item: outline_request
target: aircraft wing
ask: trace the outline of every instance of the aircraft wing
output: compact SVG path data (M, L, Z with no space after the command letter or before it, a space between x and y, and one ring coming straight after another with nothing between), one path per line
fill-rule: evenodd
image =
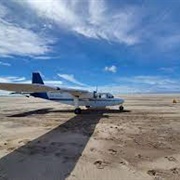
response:
M66 88L53 87L42 84L28 84L12 83L0 83L0 88L1 90L12 91L18 93L29 93L46 92L65 92L69 93L74 96L77 97L82 96L80 95L85 94L89 92L85 90L82 90Z
M10 83L0 83L0 88L1 90L12 91L19 93L28 93L43 92L53 91L57 89L55 88L54 88L47 86L39 84L26 84Z
M84 95L90 92L86 90L75 89L67 88L59 88L58 86L57 91L70 93L72 96L79 97L82 95Z

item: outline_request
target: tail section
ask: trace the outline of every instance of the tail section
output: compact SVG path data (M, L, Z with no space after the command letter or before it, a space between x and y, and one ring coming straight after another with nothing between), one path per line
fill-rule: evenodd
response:
M32 84L44 84L44 83L40 74L41 73L35 72L33 72L32 75Z
M32 84L44 84L44 83L40 74L41 73L35 72L33 72L32 75ZM36 93L31 93L30 95L34 97L45 99L49 99L47 93L45 92L40 92Z

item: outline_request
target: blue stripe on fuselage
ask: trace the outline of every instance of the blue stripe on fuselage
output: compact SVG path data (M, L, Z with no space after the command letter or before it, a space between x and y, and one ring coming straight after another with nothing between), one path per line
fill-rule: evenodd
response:
M74 99L68 98L70 99L66 98L59 98L61 99L55 98L49 98L49 100L53 100L62 101L74 101ZM120 100L112 99L88 99L88 101L118 101ZM78 100L80 101L84 101L86 100L80 99Z
M45 99L49 99L48 95L46 94L48 93L43 92L41 93L32 93L30 94L31 96L40 98Z

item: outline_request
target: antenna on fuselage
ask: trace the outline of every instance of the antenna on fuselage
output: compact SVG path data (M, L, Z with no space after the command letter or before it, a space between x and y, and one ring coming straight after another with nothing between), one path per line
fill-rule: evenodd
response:
M94 97L97 98L101 98L101 93L100 95L98 86L96 86L96 90L94 92Z
M96 94L98 91L98 86L96 86Z
M93 97L96 98L97 98L98 86L96 86L95 89L95 91L93 91Z

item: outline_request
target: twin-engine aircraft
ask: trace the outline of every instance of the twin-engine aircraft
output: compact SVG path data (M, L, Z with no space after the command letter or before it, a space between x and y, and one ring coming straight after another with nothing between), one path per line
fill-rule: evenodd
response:
M0 89L2 90L11 91L17 94L29 95L35 97L54 101L74 106L75 107L74 112L76 114L81 114L81 106L85 106L87 108L104 108L107 106L112 106L119 105L119 111L123 111L124 107L123 106L124 100L119 98L114 98L113 94L107 93L97 93L96 91L92 92L86 91L88 90L83 90L59 87L54 87L46 85L44 85L44 83L42 79L40 74L38 72L34 72L33 74L32 72L32 84L9 83L0 83Z

